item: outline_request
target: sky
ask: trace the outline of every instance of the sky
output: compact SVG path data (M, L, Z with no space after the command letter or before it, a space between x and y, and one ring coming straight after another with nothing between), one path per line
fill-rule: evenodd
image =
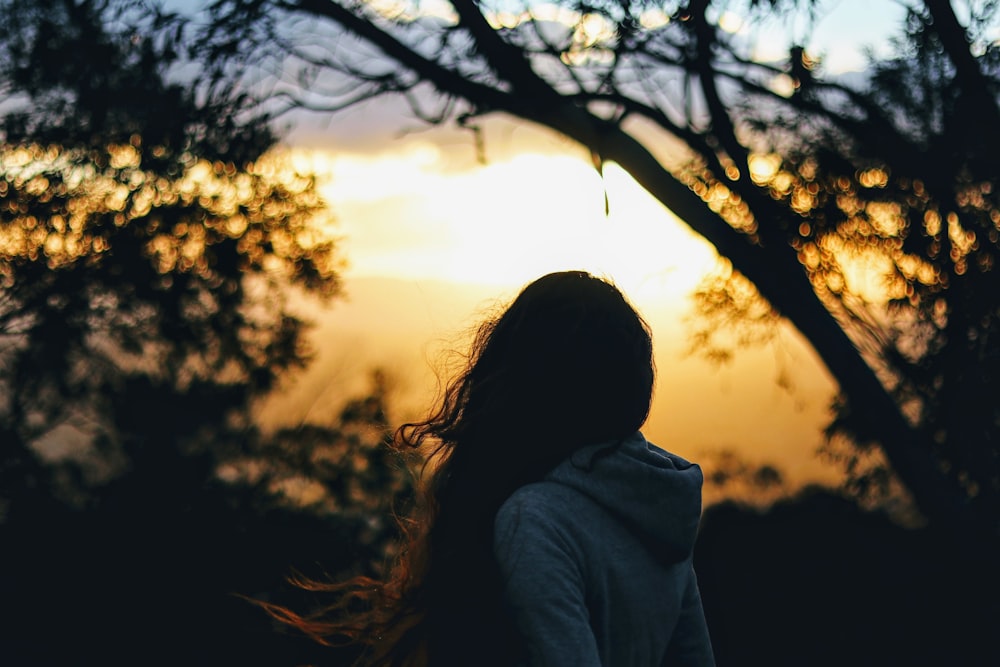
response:
M417 417L435 394L438 371L449 353L462 350L477 323L515 296L522 285L550 271L581 268L611 279L622 289L652 326L658 374L654 405L644 432L653 442L698 461L728 449L753 462L777 462L793 481L833 481L837 470L815 456L834 387L828 373L793 330L785 326L772 346L740 352L732 363L720 368L691 353L690 293L717 264L715 251L614 165L607 166L602 180L581 148L547 132L503 119L486 126L487 164L477 164L470 136L447 129L409 135L378 147L341 149L292 146L300 167L328 175L320 184L331 208L330 233L337 238L346 263L343 273L346 297L326 309L305 312L318 321L313 337L317 356L313 364L261 410L264 423L287 425L330 417L344 399L363 390L373 368L387 368L394 390L392 402L397 420Z
M835 480L836 469L815 456L835 387L827 371L793 328L783 325L780 336L769 347L741 351L731 363L721 367L690 353L690 293L717 262L716 252L612 164L599 176L584 149L553 134L507 118L489 118L483 123L486 161L480 164L471 133L450 127L429 128L410 118L398 100L379 100L332 115L297 116L286 141L300 167L318 172L331 212L326 228L338 239L346 264L343 274L347 297L326 309L310 308L306 314L318 322L312 340L318 356L312 366L262 408L261 420L273 425L325 419L345 397L364 390L367 377L376 366L389 370L397 419L416 418L436 391L437 373L446 354L463 348L474 325L513 296L524 283L554 270L583 269L613 279L652 324L659 377L646 435L659 445L696 460L725 449L757 462L775 462L796 482ZM899 19L901 3L844 0L820 3L830 13L818 23L810 48L830 71L847 72L861 68L863 47L883 48L886 29ZM773 24L754 35L763 50L804 36L804 26ZM746 30L733 16L723 16L727 30Z

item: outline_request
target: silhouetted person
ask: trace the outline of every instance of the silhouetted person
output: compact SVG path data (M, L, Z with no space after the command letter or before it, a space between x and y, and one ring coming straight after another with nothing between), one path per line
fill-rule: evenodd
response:
M481 325L463 370L450 383L429 418L403 426L397 433L398 446L430 448L420 499L413 514L403 522L408 540L384 582L360 577L344 582L308 585L336 594L336 602L318 615L304 616L272 606L273 614L325 642L347 641L363 648L358 665L610 667L715 664L691 560L700 513L702 476L699 467L648 443L639 430L648 415L654 379L651 337L646 324L614 285L580 271L548 274L525 287L503 313Z

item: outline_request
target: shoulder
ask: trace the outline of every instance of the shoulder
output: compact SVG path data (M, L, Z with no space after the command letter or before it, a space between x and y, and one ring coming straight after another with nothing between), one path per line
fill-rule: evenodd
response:
M529 484L518 489L500 506L494 521L495 539L505 539L517 535L524 535L528 538L534 539L541 535L564 533L573 524L573 517L578 515L578 507L581 500L581 494L560 484L545 481Z
M587 502L580 494L559 484L548 482L538 482L520 488L506 500L498 510L493 527L493 551L502 572L509 577L523 566L529 570L550 572L554 568L568 568L579 576L577 569L586 549L581 535L580 502Z
M516 490L499 508L496 519L496 523L541 524L555 525L572 518L579 511L582 504L587 503L586 496L562 484L544 481L526 485Z
M494 545L523 548L528 543L538 544L545 543L564 552L578 552L585 536L580 534L595 522L590 519L602 511L592 500L580 492L561 484L543 480L517 489L500 507L494 521Z

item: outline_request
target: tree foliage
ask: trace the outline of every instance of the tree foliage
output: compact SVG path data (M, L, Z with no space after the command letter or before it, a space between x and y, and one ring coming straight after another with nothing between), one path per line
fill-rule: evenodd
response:
M185 20L132 2L10 2L2 3L0 86L7 95L0 122L0 388L0 524L35 527L64 512L150 521L155 514L192 512L194 507L245 500L261 512L303 510L302 498L278 480L303 479L325 486L321 496L342 502L310 505L309 516L338 517L368 535L353 548L370 550L362 562L380 561L383 543L395 528L343 515L345 488L379 486L386 507L408 487L405 469L387 464L384 381L377 379L372 394L321 424L264 434L253 419L254 406L288 374L308 362L305 321L290 306L293 293L325 301L339 294L338 255L316 224L324 208L311 175L298 173L280 153L268 152L275 140L268 116L255 112L235 85L185 75Z
M318 236L313 220L322 206L309 175L299 175L261 152L273 142L265 116L239 118L241 98L216 90L204 92L169 81L166 74L179 57L159 25L130 24L127 4L117 26L108 17L114 5L94 2L9 3L5 3L2 80L11 104L0 124L0 239L2 365L0 429L4 434L4 489L48 488L39 478L61 469L64 499L88 502L82 490L173 452L191 453L210 444L216 450L247 423L246 406L272 388L279 377L306 361L302 323L287 307L287 290L296 286L324 298L336 294L335 256L331 242ZM80 446L61 465L45 466L44 455L71 439Z
M234 82L214 79L189 56L187 19L128 0L1 0L0 5L0 402L0 597L4 599L0 653L10 664L222 664L272 661L311 661L310 649L271 636L264 616L233 594L278 600L299 595L282 581L293 566L316 575L315 567L372 573L380 567L397 528L390 518L411 488L406 462L389 455L386 380L377 374L371 392L322 422L269 434L253 418L259 401L311 358L305 340L308 324L293 306L293 297L323 302L339 295L339 255L318 226L326 209L309 174L299 173L275 146L272 122ZM117 620L92 611L95 600Z
M1000 162L998 52L994 39L996 3L988 0L954 3L936 0L906 4L890 57L873 57L866 72L850 80L824 71L822 58L795 42L778 63L756 59L745 31L727 32L719 26L725 10L741 11L751 30L758 19L822 17L823 3L795 0L745 3L704 0L533 3L456 0L438 3L383 3L330 0L218 0L210 6L214 24L202 41L211 58L230 67L236 62L269 83L276 104L331 112L384 95L403 96L417 116L431 123L453 121L470 128L488 114L508 114L558 131L589 149L598 165L613 160L724 255L734 268L730 281L749 281L774 312L786 318L810 341L840 386L829 449L842 457L856 486L863 490L893 476L902 481L927 519L996 531L1000 523L1000 408L995 400L999 311L996 263L1000 225L997 179ZM732 283L716 306L746 289ZM758 321L767 319L758 306L742 299Z

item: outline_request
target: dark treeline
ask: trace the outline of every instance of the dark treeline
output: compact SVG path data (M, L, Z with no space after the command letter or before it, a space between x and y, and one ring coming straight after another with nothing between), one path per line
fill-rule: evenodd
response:
M311 179L263 166L276 139L272 121L235 85L205 68L206 78L180 84L167 75L188 70L185 21L134 2L1 0L0 5L0 422L0 665L15 667L95 665L347 665L351 651L323 647L276 627L251 599L308 609L320 601L285 581L295 571L314 577L378 570L392 554L396 529L391 512L406 506L416 462L392 454L386 444L393 427L384 378L376 372L370 394L351 401L325 422L266 434L254 424L255 405L309 362L305 323L287 306L293 291L324 301L340 294L334 246L309 234L312 217L322 210ZM905 527L835 492L813 489L760 510L730 502L707 508L695 556L720 665L1000 665L994 630L1000 620L1000 593L991 538L932 528Z
M275 628L264 613L234 594L239 593L306 609L317 601L287 585L282 578L293 568L314 576L351 567L371 554L357 547L356 535L342 524L287 510L256 514L203 491L192 506L154 509L141 497L127 498L134 508L117 516L63 512L37 516L34 524L0 529L4 547L0 562L4 618L0 640L0 658L11 667L59 665L348 665L350 652L323 647ZM828 491L812 490L764 511L728 503L708 508L696 550L696 564L719 666L846 665L881 667L888 665L996 665L1000 655L995 629L1000 613L997 574L988 553L957 550L948 536L898 526L883 514L860 511L852 502Z
M971 544L949 532L926 528L904 528L882 511L862 510L854 501L829 490L809 487L793 497L779 501L765 511L733 503L723 503L707 508L695 553L696 567L719 666L794 665L844 666L849 665L955 665L982 666L998 664L1000 644L995 631L1000 614L1000 578L995 567L996 541Z

